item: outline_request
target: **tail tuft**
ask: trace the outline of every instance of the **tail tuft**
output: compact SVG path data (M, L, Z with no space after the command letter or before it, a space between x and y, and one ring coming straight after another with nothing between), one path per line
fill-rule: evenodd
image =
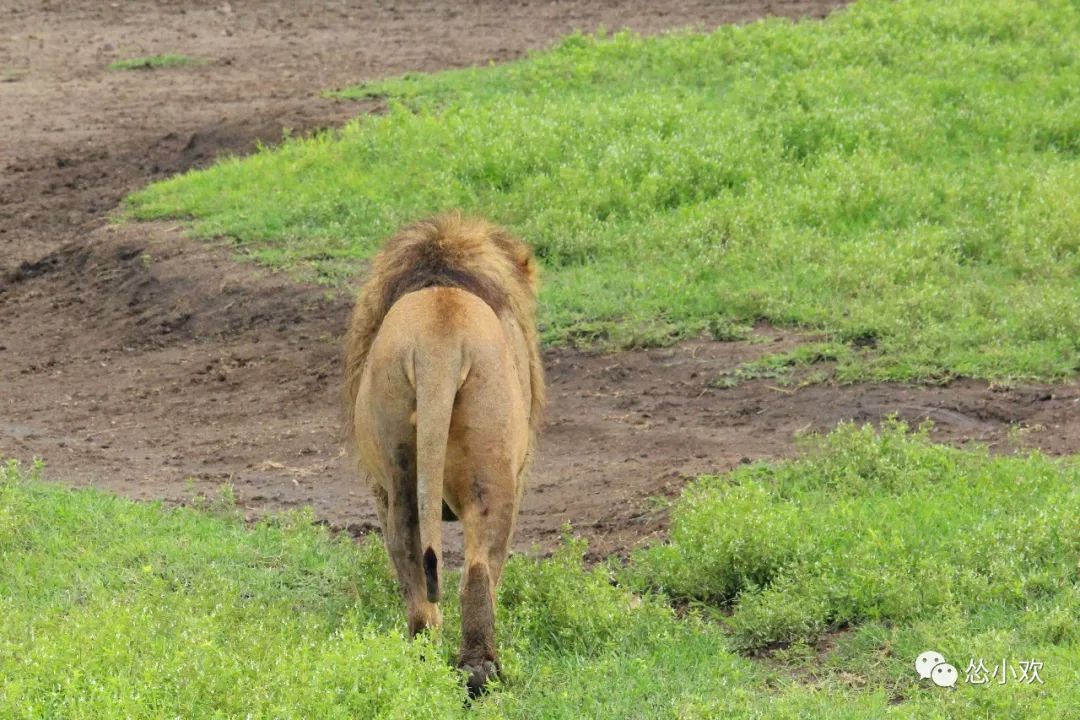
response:
M439 602L440 594L438 575L438 562L436 554L433 548L429 546L425 551L423 561L427 592L427 601L434 603Z
M422 563L424 571L428 601L433 603L438 602L440 594L439 574L442 555L442 518L445 463L453 408L462 375L462 353L451 346L442 347L435 343L428 343L428 347L417 349L413 358L416 396L416 484L420 547L424 549Z

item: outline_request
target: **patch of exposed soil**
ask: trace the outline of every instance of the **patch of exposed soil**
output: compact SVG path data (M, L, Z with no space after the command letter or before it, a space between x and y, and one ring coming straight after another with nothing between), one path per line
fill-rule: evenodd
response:
M282 126L302 131L340 124L364 106L319 98L319 90L378 76L509 59L576 28L629 26L644 32L754 18L765 12L820 16L837 2L580 2L545 3L325 3L316 10L303 3L16 3L3 10L0 67L0 112L0 456L47 458L47 477L79 485L92 484L138 498L185 502L228 481L248 514L312 504L319 518L360 533L375 523L367 492L348 470L337 429L338 342L350 301L234 259L227 248L188 240L171 224L110 226L105 219L125 193L151 180L280 138ZM545 353L552 403L517 535L517 548L551 547L565 521L590 538L596 555L626 550L663 532L665 516L649 498L674 495L690 475L723 471L747 460L790 456L798 430L826 430L842 419L874 421L893 413L912 422L933 418L938 439L959 443L975 440L1010 449L1012 426L1028 428L1021 442L1056 453L1080 451L1080 385L995 388L973 380L932 387L818 384L793 391L763 379L720 390L711 381L740 363L800 341L796 335L762 327L757 342L690 342L673 348L603 355L556 349ZM121 73L104 70L113 58L178 51L213 61L203 67Z
M227 249L185 239L178 228L155 224L103 228L14 275L2 304L7 325L20 330L3 335L0 419L0 453L48 458L50 477L75 484L92 484L138 498L184 502L232 483L238 502L249 514L310 504L326 522L361 533L376 522L366 489L351 475L340 443L337 409L338 341L350 301L232 259ZM713 385L718 376L764 353L792 348L800 337L763 327L754 342L688 342L672 348L599 355L559 349L545 352L552 403L523 511L516 546L552 546L566 521L589 537L596 555L625 551L664 530L666 517L649 498L675 495L689 476L725 471L747 460L792 456L797 432L829 429L841 420L874 421L893 413L913 423L934 419L937 439L958 443L977 441L1008 450L1016 440L1012 427L1027 428L1021 441L1054 453L1080 449L1080 386L993 387L968 379L941 386L824 383L792 390L761 379L723 390Z
M771 0L647 2L643 0L568 0L503 2L499 0L333 1L310 3L278 0L203 2L176 0L109 2L10 0L0 7L0 242L0 269L22 261L34 261L100 224L125 194L154 180L208 163L223 153L250 153L258 142L278 142L285 128L300 133L338 125L374 104L323 98L324 90L411 71L430 71L513 59L576 30L631 28L647 34L691 26L709 28L724 22L753 20L766 14L817 18L843 3L838 0ZM204 66L109 72L112 61L174 52L207 61Z

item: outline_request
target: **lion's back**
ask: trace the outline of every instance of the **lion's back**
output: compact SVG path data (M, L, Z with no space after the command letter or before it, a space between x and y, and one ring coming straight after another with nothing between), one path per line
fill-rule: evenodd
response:
M519 369L529 392L529 427L535 430L544 401L544 388L535 321L537 267L528 246L505 231L484 220L451 213L413 223L397 233L376 256L357 300L346 336L346 369L345 398L349 437L354 436L355 406L363 371L373 344L390 312L411 310L412 315L404 327L426 327L430 333L441 327L454 327L470 318L498 319L502 332L515 332L511 353L516 364L528 366ZM404 299L428 288L446 288L462 291L483 305L481 309L468 300L452 301L453 294L446 294L447 302L412 306L412 299L399 307ZM453 313L466 315L455 320Z

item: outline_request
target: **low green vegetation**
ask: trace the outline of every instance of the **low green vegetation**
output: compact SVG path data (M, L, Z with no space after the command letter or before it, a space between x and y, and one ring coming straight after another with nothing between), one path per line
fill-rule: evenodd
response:
M999 457L929 443L924 430L911 435L903 424L892 422L877 435L871 428L842 425L831 435L815 441L804 459L784 465L757 464L721 477L702 478L686 490L674 508L669 543L638 552L622 576L629 586L661 592L714 616L731 631L729 645L750 654L780 648L784 663L813 676L837 673L905 695L913 660L925 649L938 650L964 674L970 661L981 658L990 664L1036 660L1054 668L1063 688L1080 686L1080 464L1036 455ZM949 716L972 717L975 709L1005 711L1016 717L1052 717L1079 702L1080 697L1014 687L1012 696L972 693L969 710ZM842 630L834 651L822 660L817 651L830 634Z
M108 70L132 70L153 69L170 67L200 65L206 64L206 60L191 57L179 54L162 54L160 55L150 56L116 60L108 66Z
M918 379L954 376L1060 378L1080 370L1080 7L1068 0L861 1L821 22L770 20L704 34L576 36L516 63L377 82L342 91L341 95L386 97L386 114L361 116L339 132L288 141L279 147L150 186L129 199L129 214L136 218L191 217L198 235L229 235L255 257L274 266L307 268L331 284L350 276L400 222L455 206L505 222L534 245L546 270L543 310L547 342L653 344L718 327L741 327L760 319L813 330L852 347L853 360L840 366L841 376Z
M801 385L824 380L826 376L824 371L816 370L796 379L793 371L820 363L833 362L843 371L857 358L847 344L836 342L807 342L787 352L767 354L761 358L743 363L732 370L715 379L714 383L717 387L726 388L734 387L741 381L763 378L774 379L781 385L791 385L798 381Z
M138 504L91 490L69 490L43 484L13 462L0 468L0 718L318 717L323 718L830 718L1065 717L1080 704L1080 585L1080 468L1073 462L1037 456L998 457L940 447L893 424L881 433L844 426L793 463L755 466L696 483L674 507L671 542L639 553L625 566L582 567L583 544L571 540L550 559L511 558L499 596L499 637L507 680L469 708L461 680L451 667L459 619L455 598L447 598L445 630L415 642L404 640L404 611L378 538L355 544L294 513L245 526L227 502L207 511ZM977 657L994 664L1041 661L1040 682L967 683L966 665ZM917 679L913 659L932 648L958 667L961 681L951 690Z

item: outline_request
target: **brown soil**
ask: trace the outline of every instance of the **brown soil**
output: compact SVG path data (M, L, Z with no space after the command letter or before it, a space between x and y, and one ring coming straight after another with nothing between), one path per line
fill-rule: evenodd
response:
M320 98L320 90L380 76L509 59L575 29L631 27L644 32L752 19L767 13L818 17L840 3L825 0L722 3L688 0L671 3L577 1L533 3L325 3L317 11L302 3L200 3L163 0L157 3L9 2L0 13L0 169L0 456L47 458L49 479L104 487L137 498L184 502L231 482L239 504L251 514L310 504L330 524L364 532L375 520L366 491L347 469L339 438L337 408L338 344L349 300L235 260L227 248L191 241L171 224L113 226L106 219L124 194L153 180L280 137L283 126L301 132L339 124L368 106ZM761 379L722 391L710 382L743 361L799 342L796 335L763 327L756 343L690 342L674 348L601 355L554 349L545 353L552 393L550 413L517 536L517 548L550 547L565 522L590 538L596 555L625 551L664 530L665 515L650 498L674 495L690 475L724 471L746 460L791 456L798 430L827 430L842 418L873 422L893 412L915 423L926 416L937 422L936 437L951 442L978 440L1004 449L1019 441L1057 454L1080 450L1080 385L995 388L970 380L932 387L818 384L794 390ZM109 73L107 64L117 58L177 51L212 61L204 67ZM1029 428L1018 441L1011 427Z

